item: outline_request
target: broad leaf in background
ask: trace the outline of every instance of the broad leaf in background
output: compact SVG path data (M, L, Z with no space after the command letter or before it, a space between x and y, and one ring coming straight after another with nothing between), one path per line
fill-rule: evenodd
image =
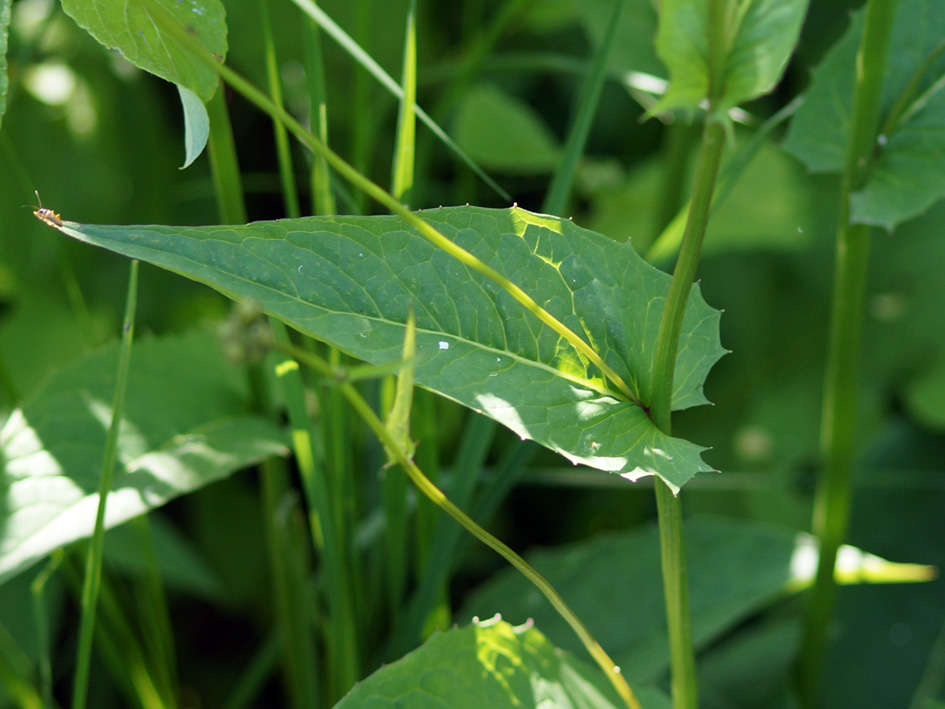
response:
M471 88L466 92L458 109L452 132L457 143L475 161L486 168L514 174L538 174L552 172L560 161L561 148L555 136L542 119L526 102L505 93L493 86L481 84Z
M284 435L269 422L246 414L248 395L238 369L223 362L216 339L205 334L178 338L146 339L135 344L126 407L119 443L119 466L108 502L106 523L109 528L269 456L287 454ZM3 464L0 486L0 583L54 550L91 534L98 504L98 485L114 387L117 345L112 345L55 375L9 418L0 432L0 454Z
M204 104L197 95L182 85L177 85L184 115L186 160L180 169L184 169L191 165L201 153L206 145L209 134L209 120L206 108Z
M714 109L720 115L735 106L769 92L778 81L797 41L807 6L807 0L768 0L740 1L725 1L726 65L723 90ZM659 28L656 41L657 52L669 70L670 82L667 93L650 113L657 113L678 109L691 113L708 97L710 80L707 59L709 51L708 32L708 3L703 0L663 0L660 4Z
M551 314L590 343L637 395L637 402L624 399L568 342L525 310L503 289L433 246L397 217L321 217L213 227L99 226L66 222L60 230L76 239L155 264L213 286L231 297L251 298L280 319L363 360L380 365L400 360L408 308L412 303L417 317L416 383L484 414L576 462L634 479L656 473L676 490L699 471L709 471L696 444L666 436L654 425L639 402L649 389L650 362L670 277L643 262L628 243L618 243L566 221L513 208L504 211L463 206L422 212L429 224L524 289ZM724 354L718 339L719 313L707 306L695 286L686 313L677 362L673 407L679 409L706 403L701 387L711 366Z
M516 627L495 618L434 635L422 646L398 661L385 666L355 686L353 690L335 706L339 709L370 706L440 706L458 709L505 708L537 709L541 707L614 709L624 705L601 673L592 669L579 660L556 649L538 629L529 624ZM655 688L646 688L637 694L643 709L668 709L671 705L667 696Z
M612 74L619 76L631 71L642 72L665 78L665 68L656 55L653 45L657 24L657 15L654 3L649 0L629 0L619 18L615 36L608 57L608 71ZM572 0L573 9L595 46L599 46L604 39L613 16L614 0Z
M130 62L140 68L173 83L186 87L206 102L212 97L218 84L217 72L198 60L174 38L161 30L162 24L154 20L144 0L62 0L63 10L105 47L117 49ZM149 0L174 18L201 42L221 63L224 59L227 51L227 32L224 7L220 0Z
M668 669L669 653L665 626L662 588L653 580L660 578L658 531L655 525L624 532L597 536L585 542L534 552L525 557L563 596L632 684L655 681ZM816 564L816 549L808 536L750 521L703 517L690 520L685 526L694 640L697 647L705 646L776 599L810 584ZM513 623L532 618L554 644L582 656L584 651L570 629L551 606L522 576L502 571L472 594L456 617L459 622L496 613ZM932 569L908 564L898 565L866 556L847 546L840 556L844 577L838 569L838 579L849 583L897 580L927 580ZM866 574L870 568L882 569L883 578L857 578L857 573ZM628 589L632 591L632 603L627 603Z
M0 0L0 125L2 125L2 119L6 109L6 97L8 88L7 67L7 62L6 57L8 45L8 37L11 12L11 6L12 0Z
M945 56L941 46L945 31L945 5L937 0L902 0L899 4L890 42L889 61L883 93L881 120L886 121L894 109L900 118L894 125L886 126L865 186L852 196L851 217L852 222L879 225L891 230L900 223L922 213L945 195L945 173L941 170L940 157L945 151L945 97L940 80L945 73ZM854 87L856 54L863 31L863 13L858 12L844 36L816 70L806 100L793 120L783 147L814 172L842 172L845 157Z

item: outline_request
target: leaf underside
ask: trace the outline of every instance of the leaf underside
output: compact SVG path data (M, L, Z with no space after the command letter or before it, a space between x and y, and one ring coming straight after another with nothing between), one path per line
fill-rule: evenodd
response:
M656 473L676 490L697 472L710 470L700 458L701 447L662 434L639 404L624 399L570 344L524 309L500 287L431 245L396 216L320 217L212 227L98 226L66 222L61 230L79 240L152 263L207 284L234 298L249 298L300 331L334 345L360 359L382 365L400 360L408 309L412 303L417 317L416 383L497 420L524 438L532 439L578 463L634 479ZM642 261L627 242L620 244L563 220L514 208L506 210L462 207L424 211L421 216L448 237L527 291L544 308L587 341L641 398L649 389L650 365L669 277ZM701 386L712 364L724 353L717 338L719 313L707 306L694 286L685 320L677 361L674 409L706 403Z

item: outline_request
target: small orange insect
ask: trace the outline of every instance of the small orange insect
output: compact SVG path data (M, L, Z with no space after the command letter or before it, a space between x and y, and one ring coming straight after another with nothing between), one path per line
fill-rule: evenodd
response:
M34 190L39 203L38 207L31 205L34 209L33 213L39 220L52 227L62 227L63 223L61 219L61 215L53 210L42 206L42 202L37 190Z

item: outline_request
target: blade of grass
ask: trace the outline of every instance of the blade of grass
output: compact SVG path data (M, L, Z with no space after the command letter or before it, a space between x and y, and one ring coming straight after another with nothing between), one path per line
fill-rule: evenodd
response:
M240 224L247 222L246 212L235 146L224 95L224 85L221 85L207 104L207 109L210 127L208 142L212 176L221 223Z
M403 90L383 68L379 65L345 32L323 11L310 0L291 0L316 22L350 55L383 86L399 100L403 98ZM426 126L465 164L504 200L511 202L511 196L492 179L464 152L422 108L415 106L415 113Z
M273 346L315 370L329 381L336 381L338 389L349 404L374 433L386 449L395 453L397 461L420 492L449 515L471 534L498 553L531 581L546 597L577 634L591 655L603 670L619 694L631 709L640 709L640 704L617 667L550 583L514 551L477 524L451 501L424 475L422 471L410 458L408 452L400 448L397 442L354 386L344 380L344 373L319 357L295 348L286 349L276 342Z
M0 683L5 697L13 701L23 709L42 709L44 700L29 679L33 674L33 668L29 658L25 655L7 629L0 623Z
M321 45L321 31L316 23L306 23L304 30L305 44L306 69L310 98L310 119L312 130L319 138L323 144L328 145L327 97L326 97L324 60ZM327 161L320 155L314 154L311 177L312 214L329 215L336 213L335 201L332 189L331 175ZM361 117L355 123L355 132L359 131L361 125L370 122L371 110L364 109L363 113L357 110L355 115Z
M81 617L72 703L73 709L84 709L87 701L92 644L95 626L96 608L101 584L102 564L104 548L104 526L107 498L110 491L117 461L119 433L124 411L134 330L134 321L136 309L139 262L132 259L122 331L122 339L116 375L116 383L112 406L112 418L107 435L98 493L99 499L93 534L86 559L84 579L81 600Z
M227 66L219 64L201 44L188 33L153 0L143 0L153 16L165 30L193 52L194 56L215 69L236 90L262 110L282 121L297 138L314 152L322 155L339 174L416 229L421 236L468 267L495 282L528 311L560 335L591 363L630 401L642 405L638 396L589 344L540 306L521 288L464 249L448 239L418 215L410 211L380 187L356 171L345 161L308 131L283 109L273 104L267 96Z
M284 126L275 120L273 124L276 152L286 216L297 217L301 215L287 132ZM267 81L271 99L276 105L283 106L280 77L268 6L268 0L259 0L262 36L264 40Z
M395 150L392 171L392 183L391 194L405 205L409 205L414 182L414 172L416 121L417 53L416 40L416 0L409 0L404 43L404 52L402 78L403 91L399 105Z
M49 561L40 573L33 580L30 587L32 599L33 612L37 635L39 656L39 669L42 697L42 705L48 709L53 706L53 685L48 616L44 599L44 593L49 580L62 563L65 552L61 549L53 553Z
M579 161L583 154L592 123L598 107L601 91L607 76L607 61L622 11L626 0L615 0L607 31L599 46L593 63L582 88L578 103L577 113L567 139L560 164L555 172L551 185L542 205L542 213L564 216Z
M312 437L313 423L307 409L304 388L297 361L284 357L276 366L276 373L282 387L292 429L293 446L308 510L308 521L313 541L323 560L328 600L328 631L325 644L331 670L329 681L329 693L332 701L338 698L360 678L357 621L350 589L359 583L352 576L352 569L347 560L348 554L338 517L338 512L332 504L332 491L329 487L325 472L317 469ZM269 322L277 342L286 347L292 346L287 329L281 321L270 317Z
M889 42L897 4L896 0L868 0L866 12L865 28L857 58L857 78L855 87L848 150L841 182L840 209L836 247L834 283L821 427L821 448L824 465L815 490L813 529L820 541L817 574L808 600L799 657L798 674L802 706L813 707L817 700L828 642L828 634L836 593L834 574L837 553L847 534L851 502L851 482L856 451L856 416L859 368L871 230L870 226L850 224L850 195L862 187L868 175L876 141Z
M148 518L143 515L131 521L138 540L144 569L144 581L136 584L135 593L138 619L143 623L143 634L146 639L144 649L148 656L149 664L153 671L154 681L166 704L173 706L179 693L178 689L173 632L164 586L160 575Z

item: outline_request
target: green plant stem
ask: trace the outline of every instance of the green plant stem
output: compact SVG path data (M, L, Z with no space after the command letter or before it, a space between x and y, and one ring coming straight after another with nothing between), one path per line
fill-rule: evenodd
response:
M99 498L93 534L86 558L85 571L81 599L82 612L72 699L72 709L84 709L87 700L91 652L95 626L96 609L101 582L104 542L106 502L111 487L118 454L118 442L121 423L123 419L132 348L136 307L139 262L133 259L131 263L118 366L116 372L116 383L112 406L112 418L107 435L98 493Z
M697 167L692 201L682 245L663 312L655 352L653 374L653 394L649 413L656 425L668 435L671 431L672 393L677 350L685 309L696 273L724 141L724 127L720 121L708 120L705 125ZM660 534L662 568L672 668L672 693L676 709L694 709L697 705L697 690L688 595L688 583L683 534L681 503L672 490L660 479L655 484Z
M828 642L828 633L836 595L834 572L837 553L847 534L851 502L851 483L856 445L856 414L859 364L871 227L850 224L850 196L866 182L873 156L878 126L889 41L896 10L896 0L870 0L867 6L864 33L857 59L858 72L854 95L850 140L841 182L840 215L837 238L833 296L821 428L821 444L824 467L815 491L813 529L820 541L818 568L807 606L799 659L798 675L802 705L811 708L816 703Z
M628 400L641 405L639 396L600 356L589 344L534 301L523 289L467 251L450 240L380 187L361 174L307 130L281 107L276 105L262 92L237 73L216 61L206 48L153 0L143 0L157 22L183 45L193 52L194 57L202 61L219 73L223 79L248 100L264 111L280 121L306 146L318 155L322 155L340 175L393 213L401 217L421 235L471 269L496 283L538 319L560 335L601 372Z
M550 583L509 547L482 528L446 497L444 493L430 481L412 459L409 453L388 429L353 385L345 380L344 371L330 365L319 357L293 347L287 348L276 341L275 348L306 364L330 381L335 381L338 389L355 412L360 416L398 463L419 491L454 519L471 534L499 554L524 575L540 590L577 634L590 654L603 670L629 709L641 709L640 704L617 667Z

